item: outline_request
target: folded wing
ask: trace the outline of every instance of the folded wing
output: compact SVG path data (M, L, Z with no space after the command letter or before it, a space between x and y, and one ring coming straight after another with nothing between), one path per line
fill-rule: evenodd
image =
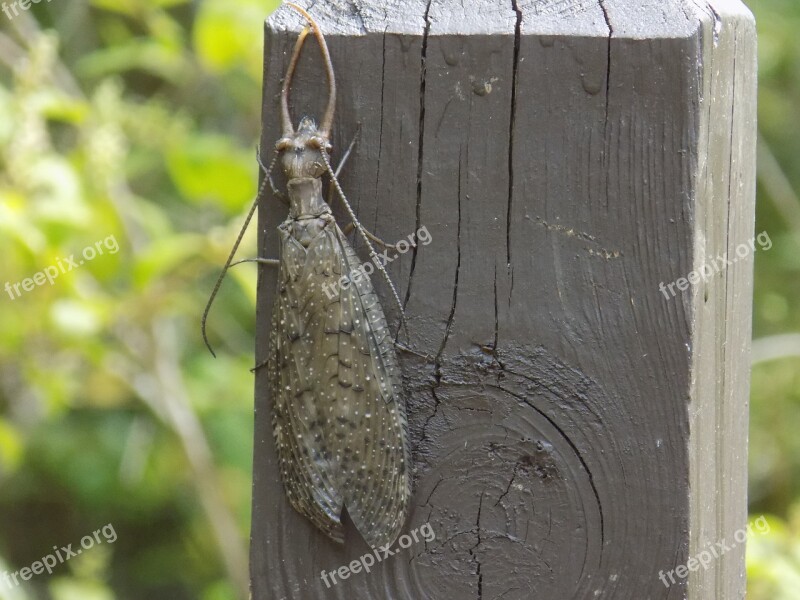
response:
M374 547L391 543L397 538L406 518L410 493L406 413L393 342L383 311L368 277L356 275L360 262L332 218L306 249L283 231L279 287L273 312L272 351L268 366L273 387L273 427L278 449L281 474L291 505L335 541L343 542L341 516L343 506L366 541ZM339 285L340 277L350 273L351 284Z

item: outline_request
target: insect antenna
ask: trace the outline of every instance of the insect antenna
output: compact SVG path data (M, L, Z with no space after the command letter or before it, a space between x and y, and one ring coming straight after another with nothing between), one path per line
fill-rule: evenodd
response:
M366 231L357 218L345 194L331 165L327 153L323 151L321 155L331 179L331 181L344 205L350 218L367 246L371 258L376 267L382 274L385 280L389 286L399 309L401 324L408 337L408 329L403 307L402 303L395 287L379 258L370 240Z
M279 156L277 150L268 167L265 175L243 225L234 244L223 268L215 284L204 311L201 322L202 337L206 345L212 356L216 357L207 336L206 326L207 318L214 300L220 288L228 270L232 265L233 259L235 255L258 205L258 202L264 190L270 179L271 172L276 164Z
M283 134L285 136L291 136L294 132L289 109L289 93L293 77L305 39L310 31L308 26L302 30L297 39L287 71L284 77L281 93L281 115Z

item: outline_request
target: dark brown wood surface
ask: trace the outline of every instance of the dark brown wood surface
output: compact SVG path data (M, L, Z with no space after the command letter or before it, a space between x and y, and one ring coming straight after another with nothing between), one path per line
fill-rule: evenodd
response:
M328 588L320 577L370 551L351 527L344 548L328 540L288 506L277 471L264 369L256 376L256 423L251 561L253 599L591 599L731 599L744 597L743 546L666 587L658 577L743 526L746 519L746 437L752 257L668 300L658 289L753 236L755 36L751 15L733 0L482 0L466 3L449 0L321 0L306 4L327 36L340 90L334 130L334 163L359 129L358 144L340 179L363 225L391 244L426 226L433 241L398 258L387 267L404 297L413 353L400 353L406 388L415 474L410 531L430 522L436 536ZM278 107L281 79L302 20L284 7L266 21L263 146L266 154L279 136ZM293 116L321 116L327 94L317 48L307 44L291 93ZM265 359L276 274L264 268L259 285L257 360ZM266 197L259 209L260 254L271 257L277 253L275 228L287 213L278 200ZM392 324L398 317L385 286L373 276Z

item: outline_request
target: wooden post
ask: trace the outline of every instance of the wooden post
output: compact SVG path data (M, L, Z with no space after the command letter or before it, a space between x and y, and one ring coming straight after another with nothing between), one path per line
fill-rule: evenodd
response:
M407 394L416 483L408 532L430 522L436 539L420 542L328 588L320 572L336 570L370 551L351 528L344 547L333 544L288 506L277 471L264 369L257 374L251 573L254 600L345 598L436 599L731 599L744 597L744 545L733 540L746 521L746 460L752 252L719 269L724 253L730 258L754 235L755 31L751 14L736 0L321 0L307 5L328 38L340 90L334 133L334 163L360 127L358 144L340 179L363 224L390 243L425 227L433 241L395 259L388 268L406 299L413 353L400 353ZM269 150L277 138L280 81L302 20L290 10L281 8L266 23L263 147ZM293 87L293 115L322 115L326 89L318 51L308 44ZM259 287L257 358L265 358L276 273L263 269ZM270 197L259 206L260 255L277 253L275 227L285 216L285 207ZM722 540L732 548L703 567L689 560ZM706 265L719 268L684 291L671 284ZM384 285L374 278L392 323L398 319Z

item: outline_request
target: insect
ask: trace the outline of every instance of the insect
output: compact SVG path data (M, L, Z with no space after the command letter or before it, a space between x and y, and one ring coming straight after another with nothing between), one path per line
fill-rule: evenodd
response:
M282 481L290 504L333 540L343 544L342 512L344 508L363 538L373 547L391 544L399 535L407 516L410 494L410 473L406 410L394 342L380 303L368 276L363 271L344 287L339 278L356 272L360 262L322 195L323 177L326 173L378 269L385 273L366 231L358 221L330 164L330 139L336 101L336 83L328 46L318 25L304 9L287 2L309 22L297 39L282 87L281 100L282 133L258 194L262 194L277 162L281 164L287 179L289 214L278 228L280 240L279 259L252 259L279 268L278 287L272 313L269 354L266 365L272 403L272 423ZM294 129L289 111L289 95L292 79L307 35L313 30L327 69L329 101L320 126L305 116ZM257 197L212 294L203 317L203 335L206 342L205 323L213 299L232 260L258 202ZM395 300L403 312L397 293L386 275Z

